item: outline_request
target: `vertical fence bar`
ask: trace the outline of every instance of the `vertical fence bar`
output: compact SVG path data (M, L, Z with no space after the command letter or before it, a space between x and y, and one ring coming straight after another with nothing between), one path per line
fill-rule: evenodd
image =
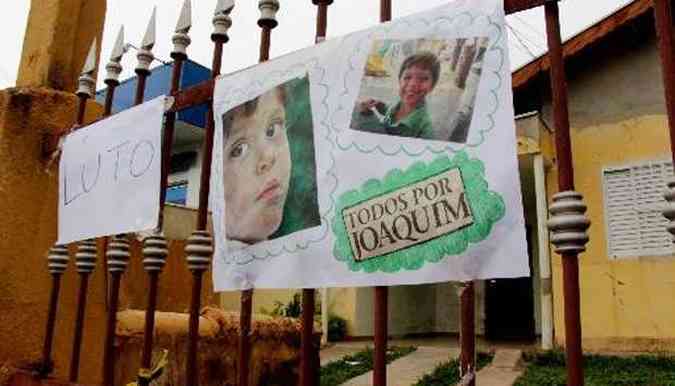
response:
M551 84L556 150L558 162L558 178L559 192L553 198L553 203L549 209L551 216L548 225L552 233L551 241L556 247L556 251L562 255L564 296L565 331L568 385L583 385L582 348L581 344L580 301L578 270L578 254L585 250L585 245L588 241L586 230L591 223L585 216L586 207L580 194L574 191L574 181L568 109L568 96L560 31L559 11L557 1L546 1L545 12L551 71Z
M318 351L314 349L313 340L313 330L315 307L315 289L303 289L302 296L301 342L300 383L301 386L312 386L317 385L317 379L318 371L316 371L317 364L315 358L315 354Z
M148 273L149 285L148 297L145 316L144 335L140 367L137 379L139 386L148 386L151 380L151 364L154 335L155 314L156 308L159 276L165 264L168 253L168 245L165 238L160 234L155 234L144 238L142 251L144 270ZM150 73L149 67L154 59L152 49L155 43L156 17L156 9L154 9L137 55L138 64L135 70L138 79L134 105L142 104L144 97L146 80Z
M116 315L118 306L120 282L130 257L128 240L123 236L114 236L111 242L105 241L106 256L111 285L106 320L106 334L104 339L103 362L103 386L114 386L114 367L115 363L114 348L114 343L116 324ZM104 82L108 85L104 109L104 116L111 116L115 90L119 83L119 76L123 69L120 63L124 52L124 30L121 26L109 62L106 66L107 73Z
M116 322L116 316L118 305L120 284L122 276L127 267L130 257L130 248L128 236L124 235L117 235L112 237L106 255L108 268L111 278L111 288L109 300L109 305L106 322L106 332L104 344L103 377L103 382L104 386L114 386L114 368L115 364L114 345Z
M79 243L75 258L77 270L79 275L79 284L78 299L74 332L72 351L69 374L69 381L73 383L77 382L79 375L79 367L82 339L87 298L88 284L89 277L96 265L97 249L95 239L90 239Z
M460 289L460 346L461 350L460 357L460 370L461 384L468 386L475 386L475 373L476 369L475 364L475 293L474 281L462 283Z
M665 95L665 102L668 117L672 156L675 163L675 55L673 49L673 25L671 0L654 0L654 13L658 38Z
M240 310L240 331L238 361L238 374L239 386L249 386L249 378L251 345L250 338L252 318L252 313L253 289L249 289L241 291ZM261 29L261 37L259 62L267 61L269 58L271 42L271 32L278 24L276 17L280 5L278 0L259 0L259 8L261 15L258 20L258 24Z
M188 239L185 250L188 267L192 274L192 287L190 307L187 356L186 371L186 381L188 386L199 386L199 377L197 369L197 361L199 334L199 316L201 301L201 293L203 273L208 269L213 249L211 235L206 231L208 216L208 198L210 190L211 167L215 125L212 99L208 106L205 137L203 151L198 214L196 230ZM229 41L227 32L232 23L229 15L234 6L225 4L219 0L214 13L213 22L214 30L211 36L214 45L214 49L211 73L211 77L215 78L221 73L223 45Z
M302 296L301 345L301 358L300 385L305 386L319 385L319 346L314 344L313 339L316 289L303 289ZM334 0L312 0L312 3L317 6L317 19L315 39L315 44L325 40L327 27L327 8Z
M56 312L58 308L58 302L60 290L60 286L61 278L66 269L69 260L68 249L62 245L54 245L50 250L47 257L48 264L48 268L52 277L49 306L42 353L42 358L40 366L38 370L40 377L46 377L52 371L53 367L51 356L56 316Z
M667 110L672 159L675 165L675 56L673 50L673 31L672 6L670 0L654 0L654 13L658 38L664 86L666 111ZM667 231L675 236L675 179L667 182L667 189L664 193L664 197L668 204L664 208L662 213L669 220L666 226Z
M388 334L388 287L384 286L377 286L375 289L374 342L373 386L386 386L387 382L386 365L386 358Z
M374 334L374 358L373 381L373 386L386 386L387 382L386 365L386 358L388 334L388 287L384 286L376 286L374 293L375 297ZM382 23L390 21L392 16L392 7L391 0L380 0L380 22Z
M74 334L73 337L72 350L69 373L69 382L77 382L79 374L79 365L87 297L89 275L92 273L95 267L97 254L96 242L93 238L79 243L77 252L75 257L77 270L79 275L79 286ZM79 86L77 92L79 98L77 118L77 126L83 125L87 99L94 97L95 85L94 73L96 69L96 40L94 40L87 56L82 73L78 80Z
M179 91L184 62L188 59L187 48L190 44L191 40L188 34L191 27L191 4L190 0L185 0L175 30L172 40L174 47L170 55L174 59L170 84L170 94L172 95ZM171 157L177 112L173 111L168 111L166 116L162 141L162 155L159 216L158 227L161 231L163 227L164 215L164 209L166 198Z

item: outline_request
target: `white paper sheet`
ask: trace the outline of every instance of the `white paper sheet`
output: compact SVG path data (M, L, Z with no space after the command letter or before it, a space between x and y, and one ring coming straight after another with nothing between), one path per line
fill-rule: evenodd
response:
M528 276L529 272L518 169L512 95L503 4L501 0L459 0L427 12L406 17L314 46L217 80L214 98L216 129L210 201L215 232L214 281L216 290L251 288L303 288L413 284L459 280Z
M94 237L151 229L158 224L161 163L161 137L165 97L161 97L124 111L76 131L67 136L64 143L59 168L59 194L58 243L66 243Z

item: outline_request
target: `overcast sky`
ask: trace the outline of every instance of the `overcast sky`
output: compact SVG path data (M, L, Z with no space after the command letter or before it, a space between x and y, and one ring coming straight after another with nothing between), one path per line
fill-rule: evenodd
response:
M154 51L156 58L170 61L171 38L183 0L108 0L108 5L102 49L102 63L107 63L119 26L124 24L126 34L125 41L138 46L146 28L153 6L157 6L157 42ZM237 0L232 16L233 24L229 34L231 39L224 49L223 72L230 72L256 63L258 58L260 30L256 23L259 16L256 0ZM280 0L281 8L278 14L279 25L272 33L271 58L314 44L316 9L310 0ZM0 62L0 89L14 85L18 68L30 4L30 0L11 0L5 2L0 18L3 32L0 36L0 43L4 53ZM511 62L512 68L518 68L543 52L546 45L543 7L508 16ZM379 0L337 0L329 7L328 22L328 38L338 36L375 25L379 20ZM576 34L633 0L566 0L561 2L562 34L566 37ZM208 67L212 59L212 44L209 38L212 28L211 20L217 0L193 0L193 27L190 32L193 42L188 51L190 58ZM392 0L394 18L425 10L449 2L449 0ZM135 52L129 52L122 62L125 69L121 79L131 76L136 63ZM101 72L98 79L100 88L105 73Z

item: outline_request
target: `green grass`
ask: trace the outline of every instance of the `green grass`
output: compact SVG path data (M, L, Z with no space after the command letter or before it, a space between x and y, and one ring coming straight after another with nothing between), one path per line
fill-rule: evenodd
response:
M320 368L320 386L336 386L341 384L352 378L368 372L373 369L373 349L367 348L352 355L346 356L337 361L331 362ZM387 363L391 362L415 351L417 347L394 347L389 348L387 352Z
M421 378L414 386L454 386L460 381L459 368L459 359L454 359L438 366L432 374L428 374ZM493 358L493 354L489 353L477 353L477 366L479 370L490 363Z
M585 386L634 386L641 385L650 386L675 385L675 357L643 355L632 357L623 357L588 355L584 357L584 372ZM564 386L566 382L565 354L556 350L542 353L527 353L524 358L527 364L525 373L518 379L514 385L519 386L544 385L559 385Z

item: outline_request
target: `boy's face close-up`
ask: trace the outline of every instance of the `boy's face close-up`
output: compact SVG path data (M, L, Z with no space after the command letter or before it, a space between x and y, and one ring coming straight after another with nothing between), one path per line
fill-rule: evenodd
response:
M291 169L290 152L286 133L284 106L275 89L259 96L256 110L249 117L240 112L234 118L224 145L224 172L226 220L227 238L252 243L266 239L277 230L281 222L289 184Z
M433 87L433 79L431 70L419 65L414 64L403 71L399 79L399 96L402 103L411 108L413 108L425 99L426 95L432 91Z

